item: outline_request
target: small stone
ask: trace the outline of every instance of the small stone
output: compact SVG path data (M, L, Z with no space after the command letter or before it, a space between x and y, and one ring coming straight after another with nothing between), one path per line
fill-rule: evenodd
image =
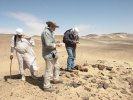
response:
M78 71L74 71L73 73L78 76L79 76L79 75Z
M60 75L58 76L61 76L66 73L62 71L60 71Z
M108 80L106 78L102 77L101 76L101 80Z
M132 70L132 68L125 68L128 69Z
M84 72L88 72L88 69L86 68L81 68L80 71Z
M104 83L103 86L104 89L106 89L110 86L109 85L108 83Z
M120 68L116 68L117 71L120 71Z
M90 78L94 76L91 75L85 75L85 78Z
M74 74L70 74L71 77L75 77L75 75Z
M96 79L92 79L91 81L92 83L96 83Z
M102 73L100 74L104 76L104 74Z
M94 64L96 65L92 65L93 68L98 68L99 64Z
M89 65L86 60L86 63L83 64L83 66L89 66Z
M97 62L102 63L102 64L106 62L105 60L97 60Z
M125 77L127 78L123 79L129 83L129 85L133 85L133 79L130 77Z
M115 71L110 71L110 73L115 73Z
M130 65L126 62L123 63L128 65Z
M95 94L91 94L92 97L95 97L97 95Z
M82 68L81 65L77 65L74 67L76 70L80 70Z
M113 79L113 77L112 76L108 76L109 79Z
M88 72L88 69L86 68L85 67L84 72Z
M133 89L133 85L130 85L130 89Z
M103 88L103 83L99 83L98 86L98 88Z
M69 78L71 78L69 77L71 76L66 74L66 77Z
M118 87L114 86L111 87L116 90L120 90Z
M123 94L127 94L127 91L124 89L123 88L120 92Z
M11 92L10 96L13 96L13 92Z
M56 93L57 94L61 91L57 90Z
M72 86L75 88L79 87L81 84L74 82L72 82L71 85Z
M133 89L131 89L131 93L133 93Z
M103 65L99 65L98 68L100 70L102 70L106 67Z
M91 91L91 88L85 87L84 89L89 92Z
M82 97L82 100L89 100L89 99L88 95L87 97Z
M112 71L112 68L114 67L106 67L106 70L111 71Z

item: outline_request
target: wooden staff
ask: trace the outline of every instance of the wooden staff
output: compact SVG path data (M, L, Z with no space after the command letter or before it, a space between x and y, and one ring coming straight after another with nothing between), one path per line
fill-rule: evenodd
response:
M12 72L11 68L12 70L12 60L11 58L10 67L10 80L11 78Z

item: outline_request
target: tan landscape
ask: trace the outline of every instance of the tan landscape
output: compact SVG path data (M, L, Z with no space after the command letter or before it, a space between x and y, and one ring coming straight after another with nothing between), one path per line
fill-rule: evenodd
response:
M63 70L66 68L67 54L64 46L57 48L59 55L59 62L61 66L61 77L63 80L63 84L52 84L56 91L51 93L43 91L43 76L45 68L45 62L42 57L42 50L41 41L39 36L35 36L33 37L35 41L36 45L33 49L34 49L36 56L37 60L37 64L39 68L39 75L37 80L33 80L30 76L29 70L25 69L26 80L25 82L20 80L17 76L18 72L18 64L17 59L14 52L14 58L12 62L12 79L10 79L10 64L11 62L9 58L10 54L10 40L13 35L0 34L0 100L133 100L133 39L132 35L122 34L111 34L100 36L95 35L91 37L89 36L79 38L81 43L77 45L77 49L76 66L77 70L72 73L70 73ZM56 41L62 41L62 36L56 36Z

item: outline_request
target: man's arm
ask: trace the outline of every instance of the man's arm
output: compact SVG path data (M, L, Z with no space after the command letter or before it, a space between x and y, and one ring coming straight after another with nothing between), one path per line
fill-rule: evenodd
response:
M27 40L29 43L28 44L32 46L35 46L35 42L33 38L30 34L26 34L28 35L24 35L23 38Z
M76 39L77 43L81 44L80 43L79 40L79 36L77 34L77 41Z
M51 35L51 34L46 31L43 32L41 37L43 42L46 46L47 48L52 49L56 47L56 44L52 42L51 38L52 40Z
M79 41L79 36L77 34L77 41Z
M32 46L35 46L35 42L33 38L31 37L29 41Z

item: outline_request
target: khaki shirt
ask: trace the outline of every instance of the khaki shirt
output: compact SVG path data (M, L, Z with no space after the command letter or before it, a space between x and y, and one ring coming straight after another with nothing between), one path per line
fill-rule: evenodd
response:
M44 58L45 56L50 54L54 52L56 52L55 44L55 40L53 35L54 33L55 32L51 31L47 26L42 33L41 35L42 45L42 54Z

